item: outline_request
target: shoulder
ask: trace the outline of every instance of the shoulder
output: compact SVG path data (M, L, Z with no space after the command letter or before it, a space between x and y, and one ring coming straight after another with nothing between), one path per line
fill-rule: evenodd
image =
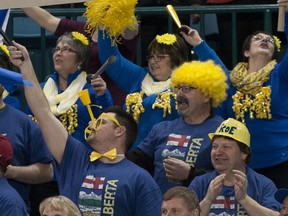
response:
M254 180L254 181L259 187L259 183L260 185L269 184L274 187L275 185L272 180L271 180L267 177L263 175L258 173L252 169L248 167L246 169L247 174L246 174L248 179L250 179L250 181Z

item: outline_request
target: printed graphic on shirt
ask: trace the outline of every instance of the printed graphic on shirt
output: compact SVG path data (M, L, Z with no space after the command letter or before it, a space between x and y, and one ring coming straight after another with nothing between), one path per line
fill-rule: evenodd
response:
M232 197L218 196L214 202L211 206L209 216L248 216L247 214L241 205L236 203L235 201L235 197L234 196Z
M114 210L115 198L117 187L118 180L109 180L104 177L96 177L92 175L87 175L84 180L80 189L78 201L78 204L83 216L91 216L110 215L114 215Z
M174 146L187 147L188 145L189 139L190 141L191 136L181 135L173 134L169 134L167 142L167 144L165 145L170 146Z
M193 138L191 141L191 136L186 135L174 134L173 133L168 135L166 146L163 150L162 153L162 160L168 157L168 156L182 160L189 164L190 166L195 167L195 164L202 144L203 138Z

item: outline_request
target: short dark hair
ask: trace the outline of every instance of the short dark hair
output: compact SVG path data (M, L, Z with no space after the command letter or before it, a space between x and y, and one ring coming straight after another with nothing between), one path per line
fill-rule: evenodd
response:
M248 36L246 38L243 43L242 50L242 54L243 60L244 62L248 62L248 58L245 55L245 51L249 51L250 50L251 42L251 41L253 37L254 36L261 33L264 34L271 36L273 39L273 35L267 32L263 31L256 31L254 32ZM277 49L274 43L275 49L271 60L277 58Z
M124 126L126 129L126 150L127 150L133 145L136 140L138 132L137 125L137 124L131 115L126 112L119 106L113 106L115 107L111 107L106 110L105 109L105 113L112 112L110 113L115 113L115 118L119 121L120 125Z
M156 37L152 40L148 47L148 53L150 54L152 53L167 54L170 56L171 66L173 68L180 66L183 63L189 60L189 54L188 47L185 41L182 37L181 35L175 34L176 38L176 42L175 43L170 45L159 43L157 42Z
M188 188L183 186L176 186L171 188L163 195L162 200L164 201L168 201L174 198L182 198L189 212L191 212L195 209L198 209L200 213L200 208L199 201L196 194L194 190Z

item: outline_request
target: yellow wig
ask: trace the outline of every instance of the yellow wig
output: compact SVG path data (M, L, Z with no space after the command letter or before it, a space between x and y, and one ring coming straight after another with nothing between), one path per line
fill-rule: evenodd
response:
M137 21L134 15L135 11L135 7L138 0L93 0L85 3L87 7L84 15L87 19L87 29L91 31L97 30L97 29L101 23L107 31L110 37L116 39L122 33L123 33L126 28L133 30L137 27Z
M205 95L211 98L212 103L212 107L217 107L222 102L226 99L227 95L226 91L228 87L226 81L227 77L226 77L225 73L220 66L217 65L211 60L205 62L197 61L193 61L184 63L173 71L171 78L171 83L172 87L178 86L180 84L184 84L188 85L197 89Z

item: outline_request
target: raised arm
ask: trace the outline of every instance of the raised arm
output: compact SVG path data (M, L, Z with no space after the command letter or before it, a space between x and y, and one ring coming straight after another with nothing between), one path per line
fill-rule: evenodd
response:
M13 42L14 46L9 46L8 48L10 55L10 60L15 66L19 68L23 76L23 80L29 80L34 86L24 86L25 96L29 106L37 119L46 143L50 151L54 157L57 162L60 163L62 159L68 136L68 133L65 129L61 123L54 115L51 111L47 100L40 86L35 73L31 60L30 60L28 52L25 47L17 43ZM22 56L24 57L24 62L19 58Z
M26 8L22 8L23 12L34 21L39 25L49 31L53 33L55 33L57 27L60 21L60 18L54 16L45 10L39 7L30 7Z

